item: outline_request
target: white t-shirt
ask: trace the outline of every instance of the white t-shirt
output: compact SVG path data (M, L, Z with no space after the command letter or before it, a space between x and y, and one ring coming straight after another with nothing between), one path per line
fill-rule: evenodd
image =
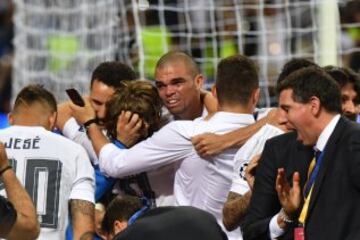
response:
M94 182L94 171L86 152L83 147L59 135L46 130L42 127L12 126L6 129L0 130L0 139L5 145L7 154L15 172L20 181L31 196L36 208L41 228L39 239L65 239L65 232L67 224L68 214L68 203L70 199L76 199L94 202L95 183ZM0 193L5 195L3 188Z
M244 127L255 122L253 115L247 114L238 114L226 112L217 112L207 121L202 118L199 118L193 121L174 121L165 126L151 137L137 144L129 149L120 149L112 144L107 144L101 149L99 157L100 169L110 176L117 177L122 177L128 175L150 170L169 164L174 163L177 168L175 176L174 192L177 205L188 205L197 207L213 214L222 227L222 209L227 197L231 184L233 168L233 160L237 149L230 149L212 158L206 160L201 158L196 152L191 142L191 137L203 133L208 132L222 134L232 131L240 127ZM236 239L240 232L235 233L228 233L229 237L236 235L231 239Z
M84 147L88 154L91 161L94 165L98 165L98 158L92 145L91 141L86 134L84 127L78 124L75 118L70 118L64 125L63 129L62 134L69 139L72 140L77 143Z
M269 139L276 136L285 133L280 129L270 124L266 124L256 133L239 149L234 158L234 165L233 180L232 185L230 191L243 195L250 189L245 178L245 171L248 164L253 157L262 153L265 143Z
M147 174L150 185L155 194L157 206L173 206L174 204L173 188L174 182L174 166L169 165L152 171L148 171ZM65 124L63 130L63 135L72 140L82 145L87 151L93 164L97 166L99 162L97 156L92 145L91 141L86 134L82 126L79 125L74 118L70 118ZM134 189L138 191L137 186L133 186ZM117 189L116 192L119 193Z

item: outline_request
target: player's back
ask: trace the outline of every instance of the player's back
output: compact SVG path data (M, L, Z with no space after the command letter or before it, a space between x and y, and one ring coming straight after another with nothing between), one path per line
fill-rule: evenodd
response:
M67 225L68 213L68 205L69 199L80 199L94 202L94 172L86 153L84 149L79 145L61 136L39 127L13 126L0 131L0 139L5 145L8 156L17 176L32 198L36 207L39 221L41 226L41 230L39 239L65 239L65 230ZM4 192L0 185L1 195Z

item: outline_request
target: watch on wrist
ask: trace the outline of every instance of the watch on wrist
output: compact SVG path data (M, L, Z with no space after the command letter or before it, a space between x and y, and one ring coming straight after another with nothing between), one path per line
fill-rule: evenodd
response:
M99 121L95 118L93 118L87 121L83 124L84 128L87 129L91 126L90 125L95 123L96 125L98 122Z
M285 222L287 224L293 224L295 222L293 218L291 218L285 211L283 207L280 211L279 215L283 222Z

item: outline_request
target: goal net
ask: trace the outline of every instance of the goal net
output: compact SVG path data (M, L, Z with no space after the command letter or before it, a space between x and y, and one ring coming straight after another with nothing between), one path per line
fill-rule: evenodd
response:
M118 51L115 38L118 27L118 10L113 0L14 0L16 8L14 19L15 27L15 35L14 42L15 48L13 90L13 97L25 85L31 83L40 83L53 92L59 101L66 99L65 88L74 87L83 93L88 92L91 74L92 70L101 62L107 60L113 60L116 53Z
M105 60L119 60L132 66L139 72L139 76L152 79L156 62L163 53L175 49L185 51L194 57L206 79L207 87L213 83L217 64L221 58L237 53L245 54L256 61L260 68L261 105L268 106L273 102L273 90L278 75L284 63L293 57L305 57L320 64L351 65L360 51L358 46L360 42L359 5L357 1L339 0L148 0L15 0L18 6L15 22L17 28L15 42L16 49L15 64L15 92L25 83L40 81L53 90L61 100L65 87L74 86L86 92L91 72L97 64Z

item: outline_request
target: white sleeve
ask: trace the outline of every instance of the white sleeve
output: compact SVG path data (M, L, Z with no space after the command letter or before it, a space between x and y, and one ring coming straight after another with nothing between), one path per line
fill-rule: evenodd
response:
M258 132L251 137L243 146L239 149L234 158L234 171L232 183L230 191L243 195L250 190L247 182L245 178L245 171L251 159L256 155L261 153L263 149L259 144L259 137L263 136L262 135L263 129L262 127Z
M81 127L77 122L75 119L75 118L72 117L68 119L64 125L62 132L63 135L68 138L72 140L74 140L76 136L80 131L79 131Z
M234 158L234 171L232 185L230 191L237 193L241 195L245 194L249 189L249 187L245 178L245 171L248 164L253 157L262 153L266 140L273 137L283 133L281 130L271 125L266 124L245 143L239 150L236 154Z
M79 145L79 150L75 160L76 175L72 185L71 193L70 194L69 199L75 199L86 200L95 203L95 177L94 170L86 153L84 149Z
M269 224L269 228L270 238L275 240L276 239L280 236L284 234L284 229L280 228L280 227L277 222L278 214L274 215L276 216L273 216Z
M129 149L120 149L112 144L107 144L100 150L99 159L99 165L102 172L109 176L118 178L139 173L143 171L147 171L184 159L193 152L193 148L190 137L188 133L193 123L189 121L176 121L170 123L162 128L152 136Z
M249 160L247 159L240 159L238 154L237 154L236 153L234 160L234 167L232 183L230 190L230 191L238 194L243 195L250 189L247 182L245 178L245 170L248 164ZM239 149L238 153L240 152L240 150Z
M83 127L78 124L76 120L72 116L65 124L63 128L62 134L69 139L79 144L84 147L86 151L89 156L91 161L94 165L98 165L98 158L92 145L91 141L86 134L86 133Z

